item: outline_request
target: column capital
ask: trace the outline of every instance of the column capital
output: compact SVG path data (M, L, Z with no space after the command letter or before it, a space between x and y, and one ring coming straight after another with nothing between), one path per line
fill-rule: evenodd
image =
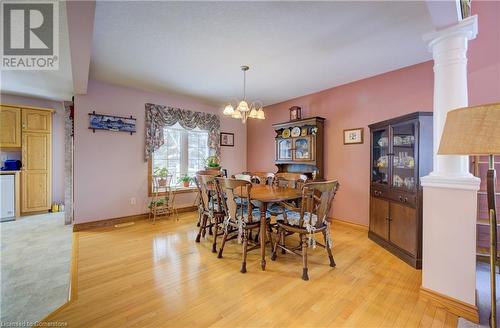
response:
M470 40L476 38L478 31L478 19L477 15L474 15L462 20L459 23L446 28L428 33L423 36L423 40L428 43L429 51L433 52L432 51L434 45L445 39L456 36L463 36Z

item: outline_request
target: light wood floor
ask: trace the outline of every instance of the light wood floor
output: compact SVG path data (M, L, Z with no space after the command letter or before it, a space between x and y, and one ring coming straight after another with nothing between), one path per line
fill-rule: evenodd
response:
M238 326L271 327L456 327L457 317L447 311L419 298L419 288L421 284L421 272L413 269L368 239L366 230L337 222L333 228L335 268L329 267L326 250L318 248L310 252L309 282L301 280L301 259L295 256L278 254L277 262L267 261L267 271L261 272L258 251L249 252L246 274L240 274L241 246L234 240L229 242L221 259L211 252L211 244L208 239L196 244L195 213L180 214L180 221L162 220L153 225L147 221L137 222L131 226L116 228L101 228L79 233L78 288L78 299L50 317L51 321L67 322L69 327L230 327Z

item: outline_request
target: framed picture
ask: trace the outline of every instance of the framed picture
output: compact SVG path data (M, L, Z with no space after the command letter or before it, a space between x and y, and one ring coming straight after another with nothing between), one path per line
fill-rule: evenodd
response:
M136 119L131 116L129 117L124 117L108 115L97 114L94 112L89 114L89 129L92 129L94 133L96 129L97 130L105 130L119 132L128 132L131 134L136 132Z
M290 121L297 120L301 119L301 107L297 106L294 106L289 109L290 113Z
M344 137L344 145L355 144L362 144L363 142L363 133L364 129L362 128L357 128L355 129L347 129L343 131Z
M222 132L220 134L220 145L223 146L227 146L234 147L234 133L230 133Z

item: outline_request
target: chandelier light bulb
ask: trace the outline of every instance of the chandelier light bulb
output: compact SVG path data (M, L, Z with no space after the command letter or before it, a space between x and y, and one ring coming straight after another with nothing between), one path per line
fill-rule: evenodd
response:
M257 113L257 119L259 119L264 120L265 118L265 114L262 108L260 108Z
M241 119L242 117L241 112L239 110L235 110L231 116L233 118L237 119Z
M254 118L254 119L258 118L258 111L254 108L252 108L249 115L250 118Z

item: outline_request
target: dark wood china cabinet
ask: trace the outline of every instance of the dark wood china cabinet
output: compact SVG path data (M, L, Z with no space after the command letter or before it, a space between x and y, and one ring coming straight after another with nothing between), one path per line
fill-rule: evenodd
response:
M369 125L371 133L370 196L370 213L369 238L376 242L409 264L420 269L422 265L422 190L419 179L432 171L433 141L432 129L433 123L432 112L416 112L403 116Z
M275 163L278 168L278 172L288 172L301 173L307 175L309 179L322 180L324 176L323 157L324 118L320 117L313 117L286 122L273 124L276 134L275 142L276 146L276 156Z

